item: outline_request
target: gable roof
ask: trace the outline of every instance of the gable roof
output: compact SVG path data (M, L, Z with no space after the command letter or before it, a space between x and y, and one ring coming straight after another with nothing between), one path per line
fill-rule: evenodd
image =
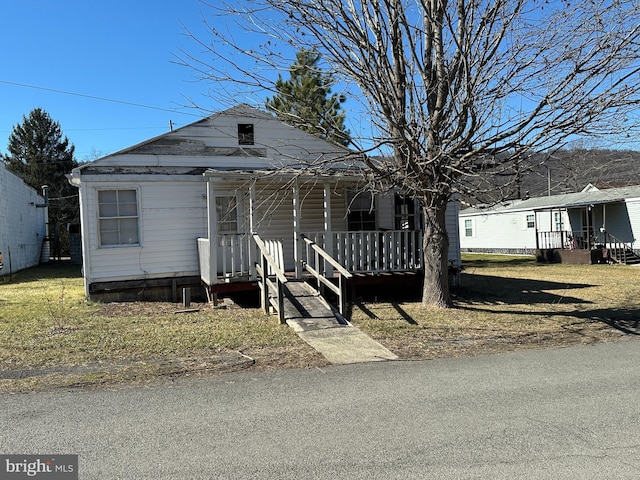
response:
M334 161L340 164L338 168L353 167L356 162L354 153L342 146L331 143L302 130L286 124L267 112L242 104L199 120L83 165L74 170L74 174L116 171L124 169L154 169L158 171L172 167L193 173L198 169L239 170L275 170L287 167L331 166ZM237 126L241 124L254 124L255 137L253 145L240 145Z
M623 187L599 190L591 185L590 185L580 192L542 197L534 197L524 200L514 200L498 205L484 208L480 207L469 208L461 211L460 215L486 214L519 211L537 211L561 208L571 208L592 205L622 202L628 199L636 198L640 198L640 186Z

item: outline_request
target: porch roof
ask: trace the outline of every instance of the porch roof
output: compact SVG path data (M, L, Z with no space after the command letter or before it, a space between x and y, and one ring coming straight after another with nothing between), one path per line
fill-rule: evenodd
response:
M513 200L508 203L491 207L481 208L476 207L463 210L459 216L479 214L486 214L503 212L526 211L542 211L562 208L585 207L591 205L595 205L624 202L625 200L633 198L640 198L640 186L625 187L597 190L591 190L573 193L558 195L539 197L534 197L524 200Z
M248 169L208 169L204 171L203 175L207 178L249 179L256 178L266 179L268 178L289 181L297 178L323 178L329 180L341 179L354 182L361 181L365 172L361 167L354 166L349 168L338 168L314 169L306 167L296 168Z

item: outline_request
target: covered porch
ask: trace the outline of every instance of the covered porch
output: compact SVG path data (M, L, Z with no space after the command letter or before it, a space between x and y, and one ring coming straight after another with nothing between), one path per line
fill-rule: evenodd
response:
M355 180L349 177L330 175L314 179L312 187L306 180L291 176L273 177L279 187L266 187L263 179L254 174L234 174L221 176L219 172L207 172L207 237L197 238L200 277L209 294L214 295L262 287L266 277L276 278L280 275L289 280L312 280L319 290L327 288L340 297L348 282L362 282L363 276L372 277L404 272L420 272L423 266L422 233L418 228L387 229L349 230L347 188L355 185ZM236 182L235 190L240 200L236 201L234 219L237 231L227 232L230 216L221 207L220 192L228 191L229 185L224 179ZM401 224L406 227L413 226L413 217L407 218ZM270 210L264 206L268 202Z
M592 202L582 204L570 204L555 208L549 208L535 211L536 227L536 258L542 262L578 264L602 264L619 263L623 264L634 263L639 260L633 249L633 241L625 241L629 237L628 216L624 203L620 201ZM539 228L542 224L550 229ZM549 217L545 222L544 215Z

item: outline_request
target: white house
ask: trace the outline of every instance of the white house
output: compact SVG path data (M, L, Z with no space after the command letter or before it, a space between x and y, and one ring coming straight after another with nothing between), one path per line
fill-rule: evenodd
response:
M322 248L349 271L373 274L391 271L420 270L422 266L420 216L415 202L399 194L371 198L370 194L358 192L363 165L350 151L280 122L270 114L242 105L214 115L74 169L69 178L80 190L83 268L87 296L98 299L144 298L173 296L180 287L204 284L212 293L255 287L255 240L266 242L284 270L299 276L312 259L309 255L311 242ZM457 230L457 204L452 202L449 214L451 260L459 265L460 257Z
M536 255L542 260L563 261L573 263L589 263L612 262L631 263L638 248L635 242L640 236L640 186L623 187L600 190L589 184L582 192L508 201L496 206L463 209L459 215L460 245L463 252L507 253Z
M46 225L47 219L44 196L39 195L37 191L25 184L23 180L7 170L0 161L0 253L2 253L4 267L0 271L0 276L5 276L20 270L37 265L40 261L46 232Z

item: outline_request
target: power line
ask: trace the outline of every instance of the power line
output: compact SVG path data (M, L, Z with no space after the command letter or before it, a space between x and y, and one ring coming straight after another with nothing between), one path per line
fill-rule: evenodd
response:
M60 90L44 87L26 84L3 80L0 80L0 83L10 85L46 91L68 95L82 97L97 100L144 108L169 112L182 115L186 115L198 117L202 117L203 116L193 113L179 112L173 109L169 109L131 102L101 97L85 94Z

